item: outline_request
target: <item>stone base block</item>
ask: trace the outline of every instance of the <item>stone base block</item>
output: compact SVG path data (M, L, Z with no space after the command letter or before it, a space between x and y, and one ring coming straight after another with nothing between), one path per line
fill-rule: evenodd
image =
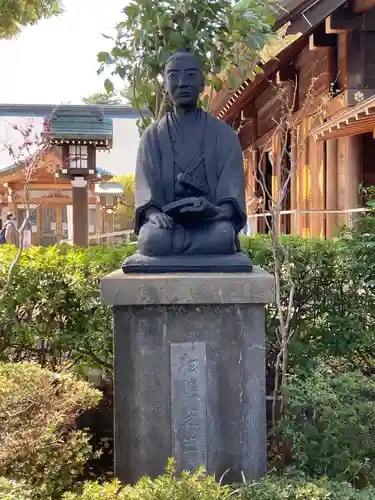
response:
M115 475L123 482L134 483L143 475L154 477L163 473L168 458L174 456L178 470L193 470L202 465L219 479L227 470L226 482L240 481L242 471L247 478L259 478L266 470L265 359L264 304L274 300L274 284L272 276L255 267L251 274L124 275L121 270L102 279L102 298L105 303L114 305L115 337Z
M205 273L242 273L251 272L253 267L250 259L244 252L238 252L231 255L193 255L154 257L146 256L136 253L126 258L122 267L124 273L145 273L150 274L183 272L188 273L204 272Z

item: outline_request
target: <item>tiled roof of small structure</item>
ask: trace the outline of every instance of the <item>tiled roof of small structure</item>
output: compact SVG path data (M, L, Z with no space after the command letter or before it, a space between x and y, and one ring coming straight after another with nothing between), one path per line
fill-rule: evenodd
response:
M95 184L95 194L113 194L122 195L124 191L124 187L121 183L115 182L100 182Z

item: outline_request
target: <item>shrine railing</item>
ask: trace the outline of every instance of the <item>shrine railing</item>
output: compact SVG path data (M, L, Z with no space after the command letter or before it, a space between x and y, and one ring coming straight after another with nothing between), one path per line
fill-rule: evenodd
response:
M325 222L330 215L337 215L337 226L346 226L350 229L354 228L357 217L362 213L368 212L370 210L362 207L358 208L335 210L309 209L303 210L298 209L292 210L283 210L278 213L281 215L281 224L286 223L286 216L290 216L290 230L292 234L298 234L300 217L307 214L317 216L315 215L321 216L321 223ZM258 220L267 217L271 217L274 215L270 212L266 212L262 213L256 213L248 216L248 226L250 221L252 221L254 226ZM259 231L254 227L252 233L253 234Z

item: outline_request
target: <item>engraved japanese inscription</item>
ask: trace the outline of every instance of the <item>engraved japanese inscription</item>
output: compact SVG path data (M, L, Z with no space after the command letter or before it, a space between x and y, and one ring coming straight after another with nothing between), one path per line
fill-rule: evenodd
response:
M171 410L173 455L176 461L178 471L187 470L191 471L201 466L207 467L207 385L206 344L201 342L192 343L171 343Z

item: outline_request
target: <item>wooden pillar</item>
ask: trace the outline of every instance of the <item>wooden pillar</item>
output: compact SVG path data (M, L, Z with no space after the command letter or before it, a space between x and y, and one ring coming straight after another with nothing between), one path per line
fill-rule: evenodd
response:
M283 144L281 142L281 133L275 133L272 138L272 203L275 209L282 210L283 207L281 198L282 194L282 160L283 160L281 156ZM278 213L277 220L277 227L276 229L279 234L282 230L282 222L285 216Z
M100 235L102 234L102 228L103 224L102 217L102 213L100 199L99 197L96 202L96 227L97 243L99 244L101 241Z
M337 202L337 172L338 148L337 139L331 139L326 142L326 210L337 210L338 207ZM326 219L326 238L332 238L334 234L334 231L337 225L337 214L327 214Z
M73 244L83 247L88 247L89 242L88 235L88 194L87 181L81 177L76 177L72 182L72 191L73 213Z
M291 174L290 189L291 193L290 200L290 209L294 211L298 209L298 168L297 143L297 131L292 129L291 134L291 141L290 162ZM297 236L298 234L298 213L292 212L291 219L291 234Z
M309 208L313 210L324 210L324 141L316 142L312 136L309 136L309 157L311 180L310 204ZM324 237L324 214L320 213L311 213L310 220L310 236L317 238Z
M362 146L362 137L359 135L347 137L347 160L346 164L347 176L346 202L347 208L358 208L359 204L359 186L361 182Z
M338 139L338 158L337 187L338 209L343 210L347 210L359 207L359 195L358 191L361 180L362 148L362 140L360 135ZM351 216L347 213L343 213L339 218L339 225L345 224L349 225ZM354 219L357 217L354 214Z
M298 173L300 181L299 190L299 208L302 210L308 210L310 207L309 202L311 186L311 179L309 161L309 144L308 135L310 123L309 118L305 118L299 126L298 137L298 163L299 161ZM309 214L305 213L306 214L299 214L298 232L300 237L309 237L310 233L309 220L310 222Z

